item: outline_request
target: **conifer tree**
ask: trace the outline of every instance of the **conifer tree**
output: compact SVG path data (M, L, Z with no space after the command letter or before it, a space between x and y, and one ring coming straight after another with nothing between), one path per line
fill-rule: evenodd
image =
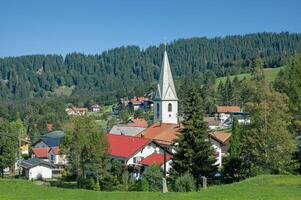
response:
M205 176L209 177L213 175L217 168L214 164L216 162L216 158L214 156L214 151L211 143L208 139L209 134L207 129L207 125L203 118L203 103L200 98L196 91L196 88L192 88L188 94L188 98L184 101L184 116L183 127L180 131L179 138L175 142L175 149L176 153L173 158L173 168L176 174L182 175L188 172L193 175L196 180L201 176Z
M233 119L232 128L232 133L230 143L230 153L231 157L238 157L240 152L240 129L239 124L237 118L234 117Z

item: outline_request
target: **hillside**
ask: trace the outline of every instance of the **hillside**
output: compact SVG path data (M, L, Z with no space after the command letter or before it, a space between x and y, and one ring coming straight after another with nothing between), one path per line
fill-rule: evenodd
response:
M97 192L84 190L70 189L53 188L45 186L38 186L31 182L22 180L14 180L0 179L0 199L11 200L36 200L40 199L55 200L76 200L91 199L95 200L99 199L114 200L123 199L121 200L132 199L146 200L161 199L167 200L188 199L196 199L209 200L216 199L249 200L259 199L264 200L277 200L281 199L290 200L299 200L301 196L301 176L260 176L249 179L242 182L228 185L210 187L209 189L191 193L169 193L165 194L161 193L129 192Z
M284 65L283 67L271 68L265 68L264 71L265 76L267 81L271 82L274 81L277 76L277 75L281 70L285 68ZM230 79L232 80L237 76L238 79L240 80L244 78L250 78L251 74L252 73L244 73L242 74L229 76ZM222 81L224 84L228 76L223 76L225 77L220 77L216 79L215 86L217 87L220 82Z
M103 102L113 102L119 97L127 96L142 95L148 91L151 86L158 81L164 46L151 46L145 49L141 49L136 46L129 46L112 49L96 55L87 55L79 53L72 53L68 54L64 57L60 55L31 55L25 56L0 58L0 100L7 100L25 99L37 97L62 96L69 96L80 99L96 99ZM240 74L249 71L253 57L261 57L265 68L282 66L290 57L296 53L301 53L301 34L286 33L256 33L252 34L210 38L203 37L187 39L182 39L176 40L170 43L167 48L172 71L175 79L192 76L194 74L210 71L217 77L221 77L227 74Z

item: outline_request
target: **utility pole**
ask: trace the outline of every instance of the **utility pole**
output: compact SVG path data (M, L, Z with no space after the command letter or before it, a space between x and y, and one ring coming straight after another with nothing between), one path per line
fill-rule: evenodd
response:
M164 169L163 174L164 172L163 177L163 187L162 192L164 193L168 192L167 184L166 179L166 147L163 147L164 155Z
M22 155L21 148L21 144L22 146L21 142L22 138L20 137L22 136L21 132L21 128L19 128L19 132L18 136L19 134L18 141L18 145L19 143L18 148L18 159L17 164L18 162L18 165L21 160L21 153ZM18 170L20 176L21 171L19 167Z

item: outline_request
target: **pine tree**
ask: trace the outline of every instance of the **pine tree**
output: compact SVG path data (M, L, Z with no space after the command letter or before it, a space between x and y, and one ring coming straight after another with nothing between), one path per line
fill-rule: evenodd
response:
M230 143L230 153L231 157L238 157L240 153L240 129L239 124L237 118L234 117L233 119L232 128L232 133Z
M230 105L232 104L233 94L233 88L232 83L229 76L228 75L225 83L225 105Z
M197 92L196 88L192 88L189 93L189 95L184 104L184 116L183 127L180 131L179 138L175 142L175 150L176 152L173 158L172 166L175 173L179 175L183 175L188 172L193 175L196 180L201 176L211 177L217 168L214 164L216 162L216 158L214 156L214 151L211 143L208 139L209 134L207 129L207 125L203 119L203 104Z

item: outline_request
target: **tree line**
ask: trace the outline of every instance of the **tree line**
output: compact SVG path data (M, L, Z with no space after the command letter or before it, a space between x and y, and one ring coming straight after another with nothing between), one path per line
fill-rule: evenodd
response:
M87 55L79 53L74 53L68 54L65 58L60 55L34 55L15 57L0 58L0 99L5 100L10 100L39 97L55 96L54 91L61 86L75 86L71 96L81 98L87 96L92 97L104 102L113 102L117 98L127 96L137 96L145 94L158 80L160 71L164 46L151 46L143 50L136 46L129 46L112 49L96 55ZM218 37L210 39L204 37L200 38L182 39L176 40L170 43L167 48L173 73L175 78L190 77L197 73L205 73L210 70L214 76L218 77L249 72L253 57L261 57L263 62L263 67L276 67L281 66L287 61L290 56L301 52L301 34L283 33L257 33L240 36L229 36L222 38Z

